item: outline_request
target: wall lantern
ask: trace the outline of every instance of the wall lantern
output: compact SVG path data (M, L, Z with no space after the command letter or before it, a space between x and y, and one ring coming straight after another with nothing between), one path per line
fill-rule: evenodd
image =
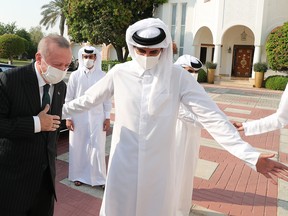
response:
M241 34L241 39L242 41L246 41L247 37L247 33L245 32L245 28Z
M228 51L227 49L228 53L229 53L233 52L232 51L231 47L229 45Z

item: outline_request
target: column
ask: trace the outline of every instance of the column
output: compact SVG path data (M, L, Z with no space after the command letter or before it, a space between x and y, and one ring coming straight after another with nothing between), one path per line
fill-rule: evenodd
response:
M219 77L221 64L221 44L216 44L214 49L213 63L217 63L217 66L215 75L218 77Z
M259 45L253 45L255 46L254 50L253 63L253 64L261 61L261 46ZM252 74L252 78L255 79L255 73L253 69Z

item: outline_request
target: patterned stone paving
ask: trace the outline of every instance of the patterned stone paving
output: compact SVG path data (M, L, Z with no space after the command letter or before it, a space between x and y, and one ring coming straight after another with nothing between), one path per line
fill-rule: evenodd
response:
M193 206L189 216L222 216L226 215L241 216L284 216L288 215L288 195L287 197L288 186L287 182L280 181L278 186L270 184L267 179L252 170L242 162L222 149L205 130L202 130L201 136L201 140L199 168L194 181ZM213 85L202 85L210 96L218 105L221 110L227 115L230 121L246 121L252 119L257 119L272 114L278 106L282 92L253 89L247 89L224 87ZM77 188L67 180L68 168L68 138L64 136L58 147L58 159L56 165L57 169L56 186L58 193L58 201L55 206L55 216L94 216L99 215L101 200L103 193L99 188L84 185ZM285 128L277 131L250 137L246 137L242 134L243 139L247 141L262 152L274 153L277 155L275 159L288 164L288 129ZM109 157L110 145L106 145L106 149L107 161ZM107 136L107 142L110 143L111 135ZM203 173L204 169L208 173Z

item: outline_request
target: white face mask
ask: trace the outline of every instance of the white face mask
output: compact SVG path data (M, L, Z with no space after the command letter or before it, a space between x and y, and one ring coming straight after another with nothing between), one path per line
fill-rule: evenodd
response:
M157 65L157 64L159 60L159 58L161 54L161 52L156 56L147 56L149 57L141 55L140 55L135 52L136 58L136 60L141 67L146 70L150 69Z
M40 67L43 78L50 84L56 84L60 82L64 78L66 74L68 69L67 69L64 71L56 68L50 65L48 65L44 59L43 57L43 60L47 65L48 66L46 72L43 72L42 67Z
M84 59L83 61L83 65L87 68L89 69L93 67L94 65L94 60L92 59Z

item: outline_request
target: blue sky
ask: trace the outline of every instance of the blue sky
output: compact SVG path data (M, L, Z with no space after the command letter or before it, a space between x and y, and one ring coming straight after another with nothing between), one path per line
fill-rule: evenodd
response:
M42 19L41 12L41 6L47 4L52 0L1 0L0 7L0 22L6 24L14 22L16 22L17 29L18 28L25 28L28 32L31 27L35 27L39 25L40 20ZM58 23L51 29L50 27L47 31L42 25L42 31L48 34L49 33L59 33L58 27Z

